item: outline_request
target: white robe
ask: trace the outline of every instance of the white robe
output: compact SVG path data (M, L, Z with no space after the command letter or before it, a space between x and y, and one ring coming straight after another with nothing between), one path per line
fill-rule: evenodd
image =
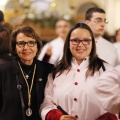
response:
M45 117L47 113L51 110L57 108L51 103L51 99L52 100L59 105L69 114L74 116L78 116L78 119L76 120L94 120L98 118L98 117L106 112L100 105L96 98L94 97L93 88L93 83L99 76L103 71L102 67L100 70L100 71L95 73L94 76L89 77L86 79L85 75L88 68L89 57L85 60L83 60L83 62L79 65L77 64L75 59L73 59L72 63L72 67L70 71L67 70L62 73L58 78L57 76L54 80L50 77L52 76L50 74L48 80L45 90L45 98L43 104L42 103L40 112L42 116L42 119L45 120ZM108 69L112 67L107 64L105 64L105 68Z
M118 113L120 109L120 65L118 66L117 66L114 68L110 70L105 71L100 77L97 81L96 79L94 86L96 87L94 87L96 94L97 98L106 110L113 113Z
M101 37L99 37L96 41L96 48L98 56L98 57L102 59L113 66L117 66L116 65L120 64L120 61L118 56L120 56L117 51L113 44L113 43L110 42Z
M61 59L63 55L63 54L64 40L61 38L59 37L55 39L46 44L43 48L39 56L38 55L38 60L43 60L43 58L48 48L48 47L52 47L52 54L49 60L49 63L56 65L56 64L60 59L61 61Z
M116 61L116 65L119 65L120 63L120 42L116 42L115 44L114 42L114 45L116 49L117 58Z

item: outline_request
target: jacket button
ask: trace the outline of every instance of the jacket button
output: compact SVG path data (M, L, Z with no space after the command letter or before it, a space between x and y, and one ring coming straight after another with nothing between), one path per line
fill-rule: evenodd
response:
M41 77L40 79L39 77L38 81L42 81Z
M74 98L74 101L77 101L77 98Z
M80 72L80 69L77 69L77 72Z
M73 84L78 85L78 82L76 82Z
M75 115L76 118L79 118L77 117L79 116Z

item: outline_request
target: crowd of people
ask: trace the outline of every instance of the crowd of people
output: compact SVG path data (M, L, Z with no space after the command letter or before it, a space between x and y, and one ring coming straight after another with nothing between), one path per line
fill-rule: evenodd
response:
M0 120L118 120L120 116L119 117L120 105L120 80L120 54L120 29L116 31L116 43L112 43L102 37L105 31L105 26L108 22L105 11L101 8L96 7L92 7L87 10L85 14L85 22L79 23L74 24L76 25L71 25L69 21L65 19L59 19L56 23L55 28L56 34L59 36L53 40L49 42L44 46L42 46L42 41L39 35L35 29L29 26L20 26L14 29L11 25L4 20L4 13L0 10Z

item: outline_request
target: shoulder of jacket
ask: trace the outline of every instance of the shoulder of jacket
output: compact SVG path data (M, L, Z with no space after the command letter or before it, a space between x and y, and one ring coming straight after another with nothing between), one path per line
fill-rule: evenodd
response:
M42 61L41 61L37 59L36 61L36 65L37 64L44 66L52 66L50 67L55 66L53 64Z

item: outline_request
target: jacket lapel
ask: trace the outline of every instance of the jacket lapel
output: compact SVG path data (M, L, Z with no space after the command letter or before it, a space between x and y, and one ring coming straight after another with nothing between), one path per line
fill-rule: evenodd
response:
M38 66L40 67L37 67L36 72L36 87L37 93L39 89L40 89L43 82L43 75L42 68L39 64Z
M25 81L21 72L18 64L16 60L13 60L13 64L11 64L11 73L15 78L16 79L16 75L18 75L19 81L22 86L27 87ZM16 81L17 81L18 80L16 80Z

